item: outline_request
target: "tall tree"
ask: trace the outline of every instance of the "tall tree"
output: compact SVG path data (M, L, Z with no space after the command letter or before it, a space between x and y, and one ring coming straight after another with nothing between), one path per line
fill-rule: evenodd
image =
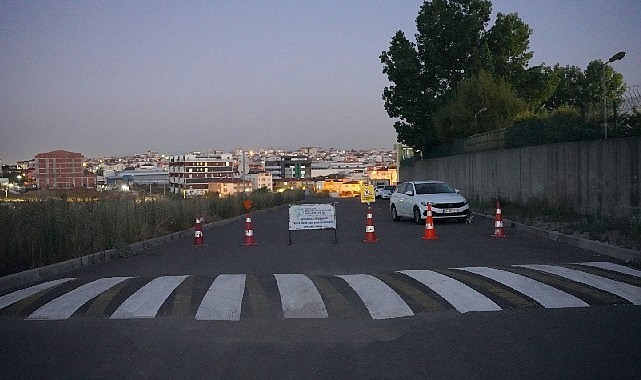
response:
M533 52L529 50L529 38L532 32L528 25L521 20L516 13L504 14L498 12L495 23L487 33L484 38L491 52L491 58L495 77L504 78L514 84L524 71L533 56Z
M402 31L398 31L392 39L388 52L383 52L380 57L381 61L384 65L383 73L387 75L390 82L394 84L384 88L383 97L385 109L390 117L397 119L394 126L398 135L397 140L415 148L420 149L427 144L430 135L429 122L428 118L434 106L435 97L423 84L421 63L418 58L415 45L407 39Z
M418 34L416 38L419 58L423 64L426 85L434 92L437 97L443 95L464 77L478 71L480 49L485 27L489 21L491 12L491 2L487 0L434 0L425 2L422 6L416 20Z
M491 72L498 68L503 73L517 72L521 64L523 71L530 56L528 51L530 29L515 15L501 16L493 34L485 30L491 14L491 2L487 0L433 0L423 2L416 20L417 27L416 44L411 43L400 30L394 36L387 51L382 52L380 59L384 67L383 72L393 84L384 88L383 95L386 109L390 117L398 119L395 123L399 141L417 149L426 149L439 143L436 137L434 114L446 100L449 92L453 90L462 79L476 74L483 70ZM509 33L512 38L504 38L500 33Z

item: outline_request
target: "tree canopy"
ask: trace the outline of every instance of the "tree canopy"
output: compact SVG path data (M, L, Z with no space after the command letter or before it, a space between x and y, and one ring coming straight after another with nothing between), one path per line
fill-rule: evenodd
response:
M398 141L416 149L425 151L439 144L482 131L509 126L517 116L527 110L533 115L561 108L573 107L585 115L602 103L604 78L609 105L617 102L625 90L621 75L615 72L608 64L597 60L590 63L584 73L577 67L546 66L542 65L527 67L534 54L529 48L530 27L515 13L497 13L494 24L489 27L492 5L490 0L432 0L423 2L416 19L417 31L414 43L400 30L392 37L387 51L383 51L379 57L390 84L383 91L384 106L389 116L393 119ZM476 113L485 107L481 116Z

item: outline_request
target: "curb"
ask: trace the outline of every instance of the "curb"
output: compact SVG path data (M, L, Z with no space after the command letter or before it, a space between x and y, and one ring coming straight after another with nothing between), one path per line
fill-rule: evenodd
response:
M633 249L618 247L611 244L579 237L572 235L564 234L557 231L550 231L537 227L527 225L509 220L510 219L503 219L504 224L508 224L513 228L524 231L531 234L551 240L563 243L586 250L592 251L599 254L619 259L628 262L632 262L641 263L641 252ZM495 217L481 214L474 214L478 216L494 220Z

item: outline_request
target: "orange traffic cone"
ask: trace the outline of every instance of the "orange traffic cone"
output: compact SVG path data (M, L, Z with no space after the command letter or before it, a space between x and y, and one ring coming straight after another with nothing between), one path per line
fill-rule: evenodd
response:
M202 220L200 218L196 218L194 229L194 239L193 246L196 247L202 247L204 244L203 239L203 235L201 223Z
M431 207L431 203L428 203L426 221L424 235L422 238L424 240L434 240L439 238L436 234L434 227Z
M375 232L374 224L373 220L372 211L370 206L368 206L366 224L365 234L365 238L363 241L367 243L377 242L377 238Z
M244 240L242 244L244 246L252 246L256 245L256 243L254 237L253 230L251 222L251 217L249 213L247 213L246 216L245 223Z
M499 201L497 201L496 206L496 211L495 222L494 233L490 236L497 238L504 238L507 236L506 235L504 231L502 219L501 206Z

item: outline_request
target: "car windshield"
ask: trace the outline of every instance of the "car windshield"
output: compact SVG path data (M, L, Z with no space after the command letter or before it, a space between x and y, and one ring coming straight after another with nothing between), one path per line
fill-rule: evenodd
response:
M454 189L449 186L448 184L444 183L415 183L416 194L427 194L448 193L455 193Z

